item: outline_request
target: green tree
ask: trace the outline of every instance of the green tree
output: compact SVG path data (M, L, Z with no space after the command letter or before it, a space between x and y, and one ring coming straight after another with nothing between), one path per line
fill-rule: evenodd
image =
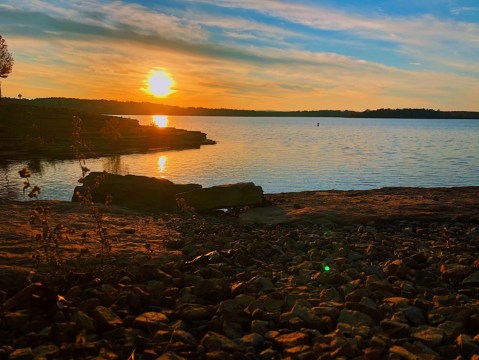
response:
M7 78L10 73L11 73L13 65L13 58L9 51L6 43L4 38L0 35L0 78ZM1 98L1 81L0 83L0 100Z

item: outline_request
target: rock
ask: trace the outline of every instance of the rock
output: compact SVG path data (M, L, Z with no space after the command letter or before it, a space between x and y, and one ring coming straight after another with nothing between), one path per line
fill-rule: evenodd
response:
M437 326L437 327L443 331L447 341L452 341L456 339L461 333L464 329L463 323L452 321L447 320L442 323Z
M301 345L307 345L309 341L309 337L306 333L300 332L294 332L292 333L286 334L278 336L274 339L275 344L276 343L279 348L284 349L290 348Z
M30 347L26 347L28 348L23 348L17 349L12 352L9 357L9 360L32 360L36 357L35 356Z
M51 344L49 345L42 345L37 347L33 349L33 353L36 359L50 359L55 358L59 355L59 350L58 346Z
M254 183L238 183L219 186L215 186L208 188L200 188L178 194L176 197L178 204L185 207L189 207L199 211L250 205L260 205L263 201L263 189L259 186L255 186Z
M348 310L342 309L344 310L341 310L340 314L337 320L338 323L345 323L353 327L363 325L373 326L376 323L370 316L358 311L352 310Z
M440 271L443 278L447 279L451 279L459 281L463 281L468 275L470 275L473 270L474 269L470 266L455 264L442 264L440 268Z
M421 341L421 342L430 347L435 347L441 344L445 338L443 330L439 328L423 325L413 329L411 333L411 337Z
M29 284L29 277L31 274L32 270L24 267L7 265L0 265L0 289L7 293L7 297L12 296L24 288Z
M209 331L201 340L201 345L208 351L218 351L223 350L229 352L234 352L238 349L238 345L233 341L227 337L213 331Z
M293 220L286 214L284 210L278 207L274 206L269 206L267 207L262 207L254 208L240 214L238 218L238 222L242 224L259 225L275 225L287 223Z
M422 310L417 307L413 306L411 306L404 309L402 309L402 311L408 321L412 326L416 326L423 325L427 323L427 320L422 311Z
M19 311L15 312L8 312L4 314L4 319L7 326L9 330L17 330L17 331L23 328L28 324L29 320L29 316L27 312L25 311Z
M73 319L80 328L86 330L87 333L95 333L96 331L96 327L93 319L82 311L80 310L79 310L74 314Z
M463 285L465 286L478 287L479 285L479 271L477 271L466 277L463 281Z
M176 194L201 188L201 185L193 184L175 184L168 180L142 176L126 175L124 176L106 173L92 172L84 179L83 185L75 188L72 201L80 201L78 193L83 194L87 186L92 194L92 200L97 203L104 203L108 195L112 195L111 196L115 205L122 205L133 209L146 210L167 210L176 208ZM95 186L96 181L99 185Z
M96 306L94 313L95 317L96 325L99 329L108 330L118 327L123 325L123 321L113 312L109 309L103 306Z
M472 338L468 335L464 334L461 334L456 338L455 343L459 348L462 355L466 357L470 357L471 355L479 353L479 345L475 344Z
M134 327L140 328L149 332L152 332L158 329L158 327L165 324L169 322L168 317L164 314L160 312L146 312L136 317L133 323Z
M382 331L388 336L392 338L405 338L409 336L410 334L410 326L407 324L402 323L397 321L389 320L383 320L380 324Z
M262 345L264 341L264 337L256 333L249 333L251 334L247 334L240 338L236 340L239 346L244 347L249 347L251 346L256 348L261 346Z
M179 315L180 319L188 321L192 321L205 320L210 319L212 315L210 311L207 306L202 305L198 304L183 304L179 310Z
M171 351L168 351L157 358L156 360L187 360L187 359Z

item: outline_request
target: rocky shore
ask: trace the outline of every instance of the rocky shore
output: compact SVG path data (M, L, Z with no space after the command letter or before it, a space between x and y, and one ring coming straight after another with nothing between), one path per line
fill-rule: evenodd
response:
M204 215L182 212L145 214L113 206L105 217L114 257L112 276L100 276L89 270L89 259L79 259L78 254L89 254L94 260L99 248L89 211L77 203L57 202L17 202L0 200L0 301L0 359L68 358L127 359L479 359L479 187L464 188L401 188L366 191L324 191L270 195L266 197L271 206L252 209L235 218L223 213ZM37 206L50 207L50 224L62 224L62 232L69 237L62 246L66 275L53 282L30 257L36 246L28 220L30 211Z

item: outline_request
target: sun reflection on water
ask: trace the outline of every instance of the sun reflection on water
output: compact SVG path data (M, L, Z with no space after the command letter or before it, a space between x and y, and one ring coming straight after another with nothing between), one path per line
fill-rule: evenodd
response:
M169 120L167 115L153 115L152 118L152 125L153 125L160 128L164 128L168 126Z
M159 173L166 173L167 167L167 156L165 155L163 155L158 158L158 169ZM164 177L163 175L162 177Z

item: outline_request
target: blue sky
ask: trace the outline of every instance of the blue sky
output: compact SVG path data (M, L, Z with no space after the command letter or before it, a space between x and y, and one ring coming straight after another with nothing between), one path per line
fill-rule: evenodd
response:
M364 110L385 107L422 107L447 110L479 110L479 4L478 0L394 1L353 0L333 1L209 0L119 1L30 1L4 0L0 3L0 33L6 40L15 59L14 71L2 82L4 94L15 97L19 92L27 98L57 96L162 102L171 105L285 110L336 109ZM168 72L175 82L173 95L163 98L155 98L145 90L146 77L154 69Z

